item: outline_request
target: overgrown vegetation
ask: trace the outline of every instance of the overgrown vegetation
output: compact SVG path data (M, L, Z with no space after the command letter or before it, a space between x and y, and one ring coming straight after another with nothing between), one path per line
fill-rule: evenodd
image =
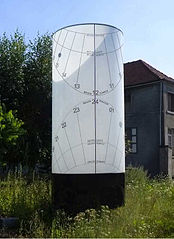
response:
M174 237L174 185L172 181L167 178L160 177L155 179L149 179L143 169L129 168L126 173L126 199L125 206L112 210L106 206L102 206L100 210L89 209L76 215L72 218L61 211L57 211L53 216L51 210L51 182L46 178L40 178L33 174L29 179L24 177L20 173L10 174L0 182L0 211L3 216L15 216L20 218L20 226L18 231L16 231L16 237L66 237L70 238L81 237L128 237Z
M33 41L25 42L25 37L18 30L14 34L9 37L4 33L2 37L0 37L0 104L6 105L7 112L11 110L17 110L16 117L20 119L24 122L23 126L27 133L18 141L17 148L13 150L13 163L27 165L33 166L38 162L43 162L48 165L50 165L51 145L51 55L52 51L51 47L52 43L50 35L46 34L42 36L38 35ZM6 155L6 162L11 161L11 154ZM0 151L2 147L2 144L0 144Z

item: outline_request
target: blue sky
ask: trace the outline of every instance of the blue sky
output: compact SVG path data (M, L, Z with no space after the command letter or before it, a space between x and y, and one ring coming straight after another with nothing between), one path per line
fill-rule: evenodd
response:
M94 22L111 24L121 29L124 34L124 48L123 50L124 62L133 61L139 59L144 60L164 73L174 78L174 0L83 0L4 0L0 0L0 35L4 32L11 34L18 28L21 32L25 34L27 40L32 39L36 36L38 31L42 34L48 32L52 33L62 27L77 23Z

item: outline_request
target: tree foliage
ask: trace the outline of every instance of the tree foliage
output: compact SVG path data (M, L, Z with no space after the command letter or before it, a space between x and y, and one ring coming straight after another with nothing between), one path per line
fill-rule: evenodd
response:
M25 87L24 78L24 69L26 54L26 46L24 42L24 36L22 36L17 30L14 36L10 36L10 40L5 33L0 39L0 86L1 102L5 103L6 104L8 109L19 109L20 107L21 101L24 94Z
M25 133L25 131L22 127L24 123L22 121L15 117L15 113L17 112L12 112L12 110L11 110L7 112L5 106L0 105L0 163L8 163L8 154L13 150L17 143L18 138Z
M43 161L49 164L50 162L51 128L51 50L51 38L49 34L41 36L38 34L34 40L26 44L24 35L17 31L9 37L5 34L0 38L0 102L6 105L7 110L17 110L17 115L24 123L24 127L27 132L25 136L18 142L18 149L14 155L14 158L18 156L23 163L31 164L35 164L36 161Z
M27 143L30 149L30 153L31 157L36 159L36 157L38 161L43 161L46 163L50 163L51 134L51 39L49 35L45 35L41 36L38 35L34 40L34 42L30 42L28 46L28 51L26 59L26 65L24 73L25 77L25 84L26 86L24 100L25 102L22 109L23 113L23 118L28 130L30 141Z

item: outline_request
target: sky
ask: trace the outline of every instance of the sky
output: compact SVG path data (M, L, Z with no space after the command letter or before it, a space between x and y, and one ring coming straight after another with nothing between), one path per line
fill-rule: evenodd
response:
M62 27L69 25L80 23L86 23L90 22L103 23L113 25L121 29L124 34L124 41L123 54L124 62L129 62L141 59L145 61L165 74L174 78L174 0L0 0L0 35L5 32L9 35L14 33L17 28L18 30L24 34L27 41L33 39L38 33L43 34L47 32L52 33Z

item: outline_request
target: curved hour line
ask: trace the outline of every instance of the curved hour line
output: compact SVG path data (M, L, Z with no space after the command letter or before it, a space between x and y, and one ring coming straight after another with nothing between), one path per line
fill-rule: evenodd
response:
M73 32L79 34L84 34L89 35L87 34L93 35L93 33L88 33L78 32L71 30L69 30L66 28L60 30L65 30L69 32ZM119 30L116 31L107 33L105 33L99 34L99 37L101 35L105 35L114 34L118 34L116 33L121 31ZM96 33L96 36L98 36L98 35ZM96 23L95 25L97 25Z
M120 47L120 39L117 32L116 34L119 45ZM122 64L123 62L123 60L122 51L120 51L121 58L122 60ZM122 43L122 45L123 45L123 44Z
M59 40L62 33L62 29L59 34L57 42L54 38L53 36L53 40L55 41L56 45L55 50L53 54L53 58L55 58L57 48L58 44L57 43Z
M64 67L64 72L66 72L66 70L70 56L74 42L76 35L76 34L75 32L73 39L70 50L69 51L68 58L66 62L65 69Z
M80 137L82 148L82 150L84 158L85 163L86 163L86 159L85 155L84 148L82 140L81 130L79 118L78 113L76 113L77 117L78 124Z
M116 148L113 159L112 163L114 164L115 159L116 161L117 150L120 136L121 129L120 128L119 133L117 140Z
M120 150L118 149L120 148L116 147L117 146L110 143L109 144L109 145L121 153L123 152Z
M58 163L54 160L52 164L52 168L56 169L55 168L59 171L58 172L62 173L60 172L62 172L59 166L58 167Z
M83 163L81 164L80 164L76 166L71 167L71 168L64 172L65 173L70 172L71 169L72 171L72 169L80 166L84 166L87 165Z
M85 38L85 34L83 38L82 49L80 59L78 71L76 83L77 85L80 71L81 62L82 58L82 54L84 46Z
M63 44L61 47L59 54L60 52L61 54L63 47L64 49L64 45L68 34L68 32L67 32L64 39ZM61 57L59 57L56 63L57 64L59 62L60 58Z
M118 57L116 52L115 51L115 55L117 63L118 64L116 64L118 69L119 75L121 72L121 70L119 66L119 62ZM114 40L112 34L111 37L114 49L115 49L115 45Z
M70 148L72 149L68 149L62 153L63 154L58 157L58 161L61 161L59 160L63 157L61 156L65 154L70 151L72 151L70 150L78 147L82 145L81 144L77 144L79 145L76 145L72 147ZM69 171L73 168L84 165L86 165L86 163L81 163L83 164L80 164L76 165L78 164L75 165L71 168L67 167L67 170L63 172L68 172ZM61 169L60 171L62 171Z
M120 164L121 164L124 153L122 151L121 154L120 160L118 166L120 169Z
M108 105L108 108L112 107L114 110L115 112L116 110L117 115L118 113L119 119L121 122L121 117L119 111L117 111L117 110L111 103L107 102L108 103L107 107ZM101 103L105 105L106 107L106 104L104 102L103 103L101 99L99 99L99 103Z
M112 117L112 111L111 113L109 125L108 135L107 140L107 144L105 156L105 163L107 159L108 147L110 134L111 125Z
M84 158L84 164L77 164L75 158L74 159L75 153L73 152L73 148L79 146L71 146L70 143L73 145L73 142L71 142L68 137L68 128L64 128L61 130L65 130L65 136L61 132L60 135L62 135L64 139L66 137L65 142L67 138L69 149L64 152L60 151L61 154L59 158L61 163L62 158L63 159L67 157L63 155L70 150L71 152L70 158L71 158L71 154L75 165L71 168L68 167L65 160L64 160L67 170L66 172L68 172L72 169L78 166L85 165L86 165L86 160L84 148L83 144L87 144L82 142L81 127L80 128L79 114L77 112L77 118L81 142L82 143L78 145L83 148L82 149ZM85 37L90 35L90 34L71 31L75 33L69 52L66 53L66 58L68 55L68 59L66 62L64 59L63 63L64 73L69 65L69 61L73 46L76 34L83 34L83 40L81 52L75 51L76 52L81 54L80 59L78 71L78 75L80 74L80 69L82 58L84 53L83 52L83 46L85 41ZM120 55L118 55L115 48L115 43L116 45L118 40L118 42L120 47L118 49L121 49L119 38L118 31L111 33L107 34L99 34L96 37L106 36L110 34L111 38L113 42L114 50L111 52L114 52L116 57L116 61L118 65L118 73L121 74L119 62ZM120 168L121 161L118 162L117 166L115 164L116 162L116 158L119 151L120 153L120 157L118 158L121 158L121 152L118 148L120 137L121 128L119 128L119 133L117 139L114 141L117 141L117 146L114 146L115 150L116 151L113 150L114 155L113 161L111 158L112 164L113 162L112 168L120 170L116 167L119 166ZM67 36L70 31L66 29L64 29L66 35L62 45L59 44L59 40L61 33L60 31L59 37L57 41L54 39L55 43L56 42L54 54L60 49L57 49L58 45L62 46L61 47L60 53L64 48L69 49L64 46L66 39ZM107 144L105 158L105 162L102 163L109 166L110 164L106 162L107 160L108 151L110 134L112 117L112 111L111 114L109 124L107 140ZM58 68L56 66L56 69L58 73L65 82L74 89L83 94L85 93L83 92L82 92L72 86L68 82L69 77L62 77L62 74L60 73ZM119 77L119 80L114 88L109 90L107 93L101 95L97 95L97 98L109 93L116 88L116 87L121 81L121 77ZM110 59L108 55L106 55L107 59L109 75L110 83L111 81L111 71L109 63L109 59ZM71 109L71 111L67 113L64 119L68 118L66 123L70 123L71 126L71 119L69 115L72 111ZM102 53L105 54L110 54L107 51L107 47L105 37L104 39L104 43L106 51L106 53ZM117 42L114 35L114 40L113 37L113 33L115 36L116 33L117 38ZM61 123L58 129L58 133L61 127ZM93 96L95 97L96 92L94 95L91 95L91 100ZM57 163L58 167L59 167L60 171L62 171L60 168L58 162ZM95 52L96 50L94 48L94 58L95 56ZM57 62L62 59L59 57ZM117 112L119 117L120 117L119 112L115 111ZM56 65L54 62L52 66ZM116 80L117 78L117 73L116 75ZM78 105L82 103L82 102L78 104L76 105ZM108 106L108 110L109 108L111 106ZM95 144L96 142L96 137L95 139ZM115 120L118 121L118 118ZM95 37L95 35L91 37ZM78 80L79 76L78 76L77 80ZM122 156L123 158L123 154L122 152ZM55 76L58 77L58 75ZM102 109L104 108L103 106Z
M55 152L53 152L56 160L54 161L52 162L54 163L56 161L56 164L60 172L61 172L61 170L58 162L57 157Z
M81 146L81 143L77 145L71 147L71 149L68 149L61 153L63 154L59 156L58 159L59 161L61 159L62 155L64 155L72 149L76 148Z
M108 163L108 165L112 165L114 169L115 168L119 171L121 171L120 166L120 165L122 161L123 155L124 155L122 151L121 153L120 151L121 155L118 166L115 165L115 160L114 163Z
M71 171L73 169L77 167L83 166L87 165L83 163L84 164L80 164L76 166L74 166L70 168L66 171L62 172L64 173L67 173ZM120 170L121 169L116 166L112 165L108 163L102 163L105 165L112 166L113 169L112 169L114 172L116 168L119 172ZM97 171L96 174L98 173Z
M63 160L67 169L68 169L68 167L66 161L62 152L61 146L60 146L59 142L57 142L59 150L61 154Z
M120 168L112 164L108 163L105 164L113 167L113 171L115 171L115 169L119 171L120 171Z
M64 128L64 130L67 140L69 146L72 156L75 166L76 164L76 163L72 149L71 144L70 146L70 142L66 131L66 128Z
M121 49L123 45L123 43L119 48L115 49L115 47L113 51L105 52L104 51L103 55L113 53ZM57 45L62 46L60 47L64 48L68 50L69 50L71 49L61 44L54 39L54 41L55 41ZM83 54L87 55L87 54L86 50L85 52L74 50L73 49L70 51L75 52L79 54Z
M73 108L74 108L80 105L81 103L82 105L84 101L81 102L73 106L71 110L66 114L61 122L64 122L67 117L72 113L73 113ZM56 132L56 135L58 135L58 133L61 128L61 123L60 125ZM87 100L91 100L91 98L87 98L89 99L85 99ZM91 103L91 102L92 101L88 102Z
M58 69L57 70L56 63L54 63L55 68L57 72L64 82L66 82L66 84L68 84L71 88L84 95L87 95L85 93L75 88L73 87L75 86L73 86L63 77L62 76ZM91 91L91 93L92 93L92 92ZM91 96L92 96L92 95L91 94Z
M81 143L72 147L71 148L71 149L68 149L61 153L61 154L58 158L57 160L59 161L62 157L64 160L64 155L72 149L75 149L76 148L81 146L82 144ZM120 151L118 152L122 153L122 151L118 149L119 148L114 145L110 143L108 144L113 147L115 149L117 150L115 151ZM114 165L114 163L111 163L107 162L109 163L104 162L109 165ZM87 164L87 160L86 163L80 164L81 165L86 165ZM87 145L87 143L83 143L83 145ZM68 167L67 165L67 169L70 169ZM75 165L78 166L80 165Z
M110 84L112 83L111 76L111 74L109 62L108 54L106 54L107 61L108 69L109 74ZM105 40L105 36L104 39L104 43L106 51L107 53L106 41Z
M73 86L63 77L62 76L58 69L57 70L56 63L54 63L55 68L57 72L63 81L67 83L65 84L68 84L71 88L84 95L86 95L84 92L75 88L73 87L75 86ZM121 78L120 78L116 85L115 84L114 88L110 89L108 92L101 94L103 95L98 95L98 97L100 97L104 95L108 94L115 90L118 85L121 81ZM92 93L93 95L93 92L89 92ZM91 96L93 96L92 94Z
M77 107L78 106L83 104L83 101L73 106L71 110L67 113L61 121L61 122L57 130L55 135L58 135L58 133L61 128L61 123L65 122L66 118L72 113L73 113L73 108ZM115 108L114 109L114 110L118 115L119 121L121 121L121 117L120 114L112 104L108 103L108 105L107 106L104 104L106 107L110 108L109 107ZM89 104L90 103L91 103L92 98L89 98L85 100L90 100ZM98 104L102 103L102 101L98 101L100 102ZM91 109L92 111L92 106Z
M66 172L65 173L70 171L72 169L76 167L83 166L84 166L88 163L83 163L76 165L70 168L68 166L66 171L59 170L61 171L59 172L64 172L62 173ZM108 165L113 167L113 170L118 169L116 170L120 170L120 168L115 165L113 164L115 163L104 162L104 164ZM70 149L69 149L65 151L58 157L57 163L58 161L59 163L59 160L63 157L61 156L63 155L70 151ZM80 146L82 145L80 144L73 146L72 149L75 148L76 148ZM115 148L116 148L116 146L109 143L109 145L110 145ZM118 148L117 150L121 153L122 153L122 158L123 156L122 150L121 152ZM119 164L120 166L121 161L121 159ZM82 143L85 144L87 143Z
M123 152L117 147L116 146L109 143L109 145L113 147L116 151L115 152L120 152L122 155L122 156L119 161L118 166L118 168L115 164L115 160L116 158L112 161L113 162L109 164L113 165L113 167L117 167L115 168L120 169L120 165L122 160L123 155ZM117 156L116 155L114 152L115 157Z

